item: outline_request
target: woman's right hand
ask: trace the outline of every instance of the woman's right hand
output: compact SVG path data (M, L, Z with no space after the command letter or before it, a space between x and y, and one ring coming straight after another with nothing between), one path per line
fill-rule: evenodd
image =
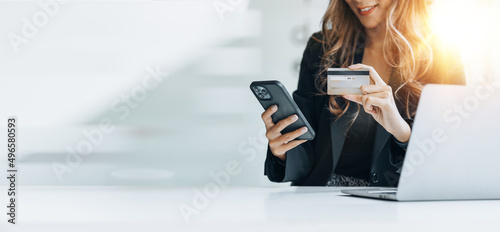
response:
M265 124L267 130L266 135L269 141L269 146L272 153L277 157L284 161L286 160L286 152L299 145L307 141L308 140L293 140L303 134L307 132L307 127L302 127L296 130L282 135L281 131L293 123L298 119L298 116L295 114L281 120L275 124L273 122L271 117L277 110L278 108L275 104L264 111L261 116Z

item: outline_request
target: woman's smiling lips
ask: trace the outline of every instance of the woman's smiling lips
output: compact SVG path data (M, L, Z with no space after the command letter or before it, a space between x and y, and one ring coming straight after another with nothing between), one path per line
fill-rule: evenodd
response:
M369 15L370 14L375 10L378 5L374 5L370 6L362 7L357 7L358 11L359 14L363 16Z

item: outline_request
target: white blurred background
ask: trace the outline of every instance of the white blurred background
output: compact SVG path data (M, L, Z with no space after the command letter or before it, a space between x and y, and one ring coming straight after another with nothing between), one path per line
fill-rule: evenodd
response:
M267 145L260 116L263 110L247 87L254 80L279 79L290 92L296 89L299 63L308 38L314 32L320 30L320 21L329 0L250 0L114 1L73 1L63 4L54 0L45 1L0 1L0 88L2 131L5 131L7 116L18 116L19 134L19 181L21 185L148 185L181 186L204 185L215 180L209 174L219 174L236 163L238 172L230 175L229 185L275 186L263 175L265 154ZM494 11L500 7L499 1L487 0L436 0L434 4L434 25L445 40L461 48L469 85L477 82L480 77L492 82L500 81L499 40L500 16ZM147 70L160 70L161 82L157 83ZM112 133L99 129L100 122L107 122L113 129ZM2 154L0 166L6 167L6 153ZM156 83L155 88L144 88L145 77L149 84Z

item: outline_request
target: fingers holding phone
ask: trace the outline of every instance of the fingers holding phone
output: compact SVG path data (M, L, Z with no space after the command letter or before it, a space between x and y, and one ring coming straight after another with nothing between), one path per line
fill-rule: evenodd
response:
M273 105L263 112L262 119L266 126L266 137L268 138L271 151L274 155L283 160L286 160L285 153L290 150L299 145L307 141L308 140L294 140L298 137L306 133L309 130L305 126L290 132L283 134L280 133L287 127L298 120L298 116L294 114L277 122L275 125L272 120L272 116L278 109L277 105Z
M300 109L281 82L274 80L269 81L255 81L250 84L250 89L259 102L265 110L261 115L266 127L266 136L269 140L269 146L272 153L282 160L286 160L286 152L308 140L314 139L315 133L313 129Z

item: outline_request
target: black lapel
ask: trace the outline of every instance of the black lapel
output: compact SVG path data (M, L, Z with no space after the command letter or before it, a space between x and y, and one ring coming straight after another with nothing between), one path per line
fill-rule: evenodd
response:
M371 160L375 160L380 153L382 149L387 142L390 136L390 133L385 130L381 125L377 123L376 134L373 150L373 159Z
M333 170L335 170L337 164L343 147L346 135L347 130L350 123L350 117L346 116L349 115L350 111L353 107L351 106L355 105L351 103L349 108L347 112L343 116L338 119L333 121L330 123L331 135L332 152L333 158Z

